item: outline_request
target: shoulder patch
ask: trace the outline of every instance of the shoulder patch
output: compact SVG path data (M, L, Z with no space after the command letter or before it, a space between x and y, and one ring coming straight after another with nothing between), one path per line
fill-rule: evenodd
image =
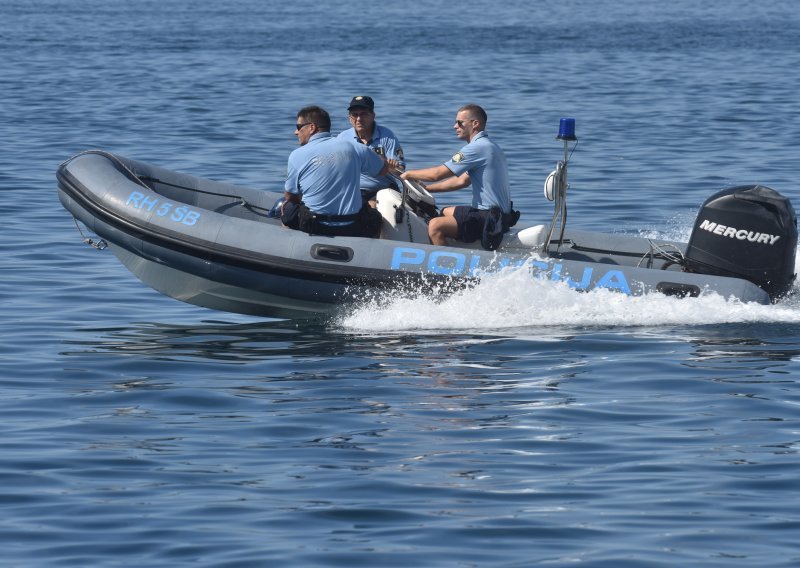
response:
M462 152L459 152L452 156L451 160L456 163L457 163L463 160L464 156Z

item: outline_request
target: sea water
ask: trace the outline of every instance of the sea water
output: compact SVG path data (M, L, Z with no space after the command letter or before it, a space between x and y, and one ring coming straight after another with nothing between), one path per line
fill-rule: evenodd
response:
M345 3L232 1L6 0L0 5L0 212L0 386L0 563L4 566L642 566L787 567L800 565L800 420L800 305L794 300L766 307L712 295L689 301L655 296L632 298L604 291L581 294L508 269L453 297L376 297L323 323L261 319L205 310L161 296L136 280L110 253L89 248L56 195L55 171L63 159L95 147L219 181L281 190L298 107L317 103L330 110L336 132L348 127L345 108L355 94L374 97L378 122L396 131L411 168L439 165L460 148L452 127L457 108L470 101L489 111L489 132L508 155L514 202L527 222L548 223L553 210L542 194L543 181L565 151L556 137L560 117L575 117L579 144L570 146L569 226L685 241L703 199L730 185L762 183L798 202L797 46L800 42L800 17L793 1L638 1ZM468 191L441 195L440 204L465 203Z

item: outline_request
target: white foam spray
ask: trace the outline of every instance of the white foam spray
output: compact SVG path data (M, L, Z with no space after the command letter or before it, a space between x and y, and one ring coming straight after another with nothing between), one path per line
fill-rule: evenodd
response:
M775 305L746 303L734 298L726 298L714 293L706 293L697 298L681 299L655 293L642 296L629 296L613 291L600 289L587 292L578 292L563 283L533 279L528 269L510 267L484 276L476 286L448 295L406 294L399 298L389 291L365 301L363 306L344 316L337 323L342 327L353 331L382 332L411 330L474 331L487 331L536 326L641 326L694 325L765 322L800 323L800 290L791 298Z

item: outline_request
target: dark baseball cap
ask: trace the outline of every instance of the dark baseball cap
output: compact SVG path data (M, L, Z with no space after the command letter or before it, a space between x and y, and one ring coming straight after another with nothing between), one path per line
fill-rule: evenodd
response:
M372 98L368 96L357 96L352 99L348 108L348 111L354 108L361 107L366 108L371 111L375 110L374 109L374 102Z

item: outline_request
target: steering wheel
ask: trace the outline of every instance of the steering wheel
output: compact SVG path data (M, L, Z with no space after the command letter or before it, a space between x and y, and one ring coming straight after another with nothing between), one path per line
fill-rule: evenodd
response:
M430 205L435 206L435 199L431 193L419 182L408 180L407 179L403 181L407 189L410 196L417 201L421 201Z

